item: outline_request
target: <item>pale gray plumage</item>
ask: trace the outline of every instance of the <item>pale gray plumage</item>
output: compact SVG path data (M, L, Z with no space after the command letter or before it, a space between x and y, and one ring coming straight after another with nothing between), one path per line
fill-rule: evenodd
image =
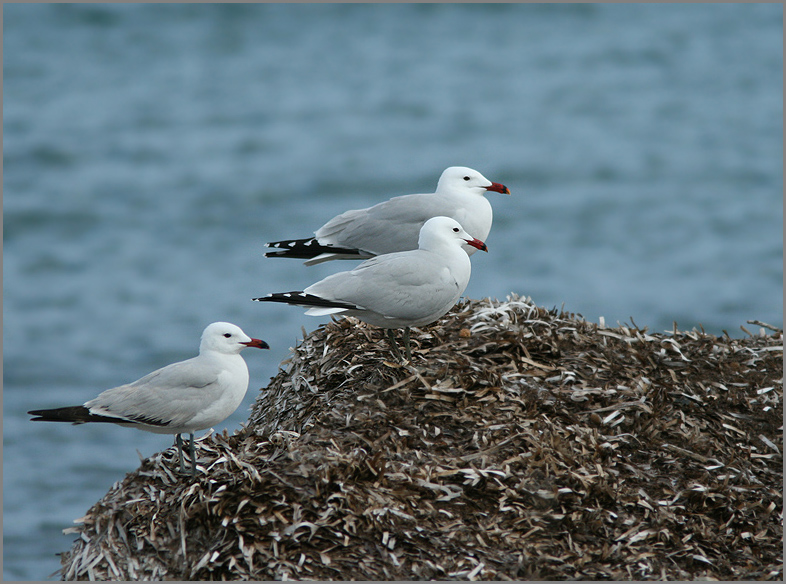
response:
M384 254L417 249L420 229L431 217L444 216L457 220L468 233L481 240L485 240L490 231L492 223L492 207L484 195L489 191L510 194L509 190L503 184L491 182L476 170L466 167L457 166L448 168L441 174L435 193L405 195L396 197L368 208L347 211L330 220L316 232L314 239L290 240L267 243L275 251L267 252L266 257L281 257L308 258L305 264L310 265L336 259L362 259ZM470 245L463 245L465 252L471 255L477 250Z
M265 342L248 336L238 327L230 323L217 322L207 326L202 335L199 356L163 367L134 382L106 390L83 405L47 410L35 410L28 413L37 416L33 421L62 421L75 423L98 422L110 423L162 434L176 434L181 467L183 463L180 434L187 433L191 435L192 473L195 472L193 433L206 429L224 420L236 410L246 393L249 381L248 367L239 352L246 347L269 348Z
M462 244L468 243L477 249L487 250L485 244L465 231L456 220L446 217L435 217L426 222L420 231L419 248L415 250L381 255L365 261L353 270L334 274L310 286L301 292L278 293L254 300L279 302L310 307L306 314L317 316L331 314L341 314L354 316L367 323L387 329L405 328L405 341L410 327L426 325L446 314L461 296L469 282L471 267L469 256L462 250ZM409 360L409 344L405 342Z

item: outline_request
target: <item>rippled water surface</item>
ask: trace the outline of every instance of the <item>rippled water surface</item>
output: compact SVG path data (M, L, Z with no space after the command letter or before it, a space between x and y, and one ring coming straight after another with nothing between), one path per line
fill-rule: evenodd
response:
M263 242L308 235L337 213L410 192L431 192L444 167L468 165L510 188L512 197L489 193L495 213L488 254L475 254L467 296L503 298L511 292L612 324L630 320L653 331L703 326L708 332L741 336L749 318L783 326L782 5L32 5L4 6L4 578L45 579L60 566L56 553L67 550L74 538L61 533L140 460L171 445L171 438L117 427L30 424L27 409L82 403L106 388L136 379L155 368L196 354L201 330L210 322L227 319L271 344L271 352L246 351L252 386L241 408L216 430L237 430L257 394L302 334L328 320L305 317L300 308L252 303L250 297L299 288L353 263L304 267L297 261L263 259Z

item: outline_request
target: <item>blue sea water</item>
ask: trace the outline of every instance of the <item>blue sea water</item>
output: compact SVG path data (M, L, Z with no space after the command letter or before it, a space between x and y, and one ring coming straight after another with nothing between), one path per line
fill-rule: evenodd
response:
M197 5L5 4L4 9L3 401L4 579L47 579L74 538L60 533L145 457L172 445L169 437L109 426L30 424L28 409L78 404L165 364L196 355L202 328L216 320L230 320L271 345L271 351L245 351L252 382L244 404L217 431L240 428L252 402L300 337L328 319L307 318L299 308L252 303L250 297L302 287L354 264L333 262L307 269L297 261L264 259L264 241L306 236L343 210L367 206L401 193L432 192L444 167L464 164L511 188L512 196L488 194L496 215L486 254L475 254L468 298L503 297L512 292L607 323L634 321L656 332L703 326L709 333L742 336L747 319L757 319L783 327L783 17L781 4L555 5Z

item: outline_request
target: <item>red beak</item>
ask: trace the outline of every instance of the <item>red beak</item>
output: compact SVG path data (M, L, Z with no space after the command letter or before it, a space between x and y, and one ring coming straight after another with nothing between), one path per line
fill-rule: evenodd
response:
M249 347L253 347L261 349L270 349L269 345L265 341L257 339L252 338L250 342L240 342Z
M474 238L470 240L465 240L467 244L476 248L482 251L488 252L488 249L486 244L482 241L478 239Z
M499 183L493 183L489 186L485 187L487 191L492 191L497 192L503 194L510 194L509 190L506 186Z

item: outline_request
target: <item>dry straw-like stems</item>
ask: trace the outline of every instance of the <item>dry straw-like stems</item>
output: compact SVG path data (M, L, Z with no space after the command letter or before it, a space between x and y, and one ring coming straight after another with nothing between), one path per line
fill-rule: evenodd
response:
M198 442L199 471L196 483L177 474L173 448L148 460L116 486L69 530L80 536L63 558L64 579L460 579L782 579L783 331L737 339L711 336L698 331L653 334L633 326L603 327L562 312L540 308L513 295L506 301L465 301L433 326L413 331L414 363L394 364L381 331L349 318L329 323L306 337L255 403L248 425L234 436L214 434Z

